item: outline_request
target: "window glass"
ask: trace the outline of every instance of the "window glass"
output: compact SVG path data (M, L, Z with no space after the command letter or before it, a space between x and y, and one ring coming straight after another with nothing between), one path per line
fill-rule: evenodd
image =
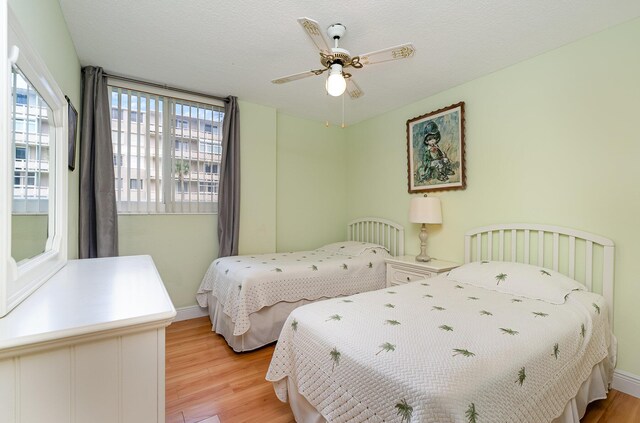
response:
M114 171L118 209L119 213L198 213L217 212L217 189L220 155L222 151L220 129L224 115L223 109L217 105L187 101L181 99L138 92L111 85L110 90L112 111L111 118ZM130 181L124 186L120 183L122 179Z

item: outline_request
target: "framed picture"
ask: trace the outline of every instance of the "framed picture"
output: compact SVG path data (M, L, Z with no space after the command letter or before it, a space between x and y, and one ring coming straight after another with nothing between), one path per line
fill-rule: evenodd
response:
M464 101L456 104L407 120L408 181L408 193L415 193L429 191L465 189L464 134Z
M68 167L71 171L75 171L75 162L76 140L77 129L78 113L70 101L69 97L65 96L68 103Z

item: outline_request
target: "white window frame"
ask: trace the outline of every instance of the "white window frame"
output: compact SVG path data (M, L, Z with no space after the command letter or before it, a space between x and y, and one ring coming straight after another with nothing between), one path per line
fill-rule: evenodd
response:
M67 258L67 168L68 146L67 139L68 127L67 102L55 80L19 25L17 19L8 6L6 0L0 0L0 26L9 30L0 32L0 82L0 112L0 131L6 139L10 139L10 82L11 66L8 60L8 45L17 46L19 53L16 64L52 110L51 121L54 125L55 139L53 170L50 175L48 226L49 231L44 253L17 263L13 258L11 253L12 229L13 171L0 172L0 232L6 235L0 237L0 317L5 315L28 296L65 265ZM0 151L0 169L13 169L13 143L6 143Z

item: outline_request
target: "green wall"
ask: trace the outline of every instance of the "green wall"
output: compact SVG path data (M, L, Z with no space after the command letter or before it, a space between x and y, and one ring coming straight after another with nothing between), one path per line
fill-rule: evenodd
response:
M9 5L29 39L30 43L39 54L61 89L70 99L79 112L81 107L81 67L75 49L58 1L46 0L9 0ZM68 172L68 255L69 259L77 258L78 244L78 207L79 171ZM61 141L67 143L66 139Z
M581 229L611 238L616 243L615 332L619 341L619 368L640 375L640 338L637 334L640 312L637 304L640 294L636 257L640 255L640 191L637 186L640 179L638 125L640 114L640 18L624 24L348 128L347 209L349 218L365 215L378 215L401 222L407 227L406 248L409 255L419 252L418 225L408 223L406 120L460 101L466 102L466 146L467 190L433 193L442 199L444 224L429 227L428 252L435 258L463 261L463 234L468 229L493 223L516 222L545 223Z
M315 249L322 245L344 239L346 232L346 186L344 182L346 178L346 131L336 126L326 127L321 123L278 114L277 159L277 251L283 251Z

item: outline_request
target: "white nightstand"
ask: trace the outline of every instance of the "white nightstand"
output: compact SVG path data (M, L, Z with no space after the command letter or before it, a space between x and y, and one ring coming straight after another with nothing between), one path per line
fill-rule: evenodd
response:
M417 262L414 256L407 256L402 256L385 259L386 263L386 281L387 287L398 285L434 276L448 271L461 265L459 263L433 259L428 262Z

